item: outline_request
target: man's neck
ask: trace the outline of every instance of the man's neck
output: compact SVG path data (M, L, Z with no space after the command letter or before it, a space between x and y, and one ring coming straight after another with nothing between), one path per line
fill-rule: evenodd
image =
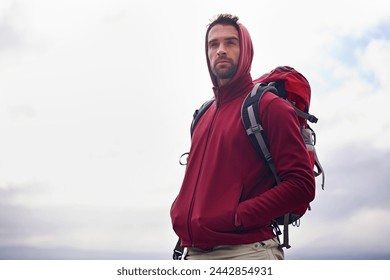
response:
M231 79L219 79L218 82L219 87L223 86L230 82Z

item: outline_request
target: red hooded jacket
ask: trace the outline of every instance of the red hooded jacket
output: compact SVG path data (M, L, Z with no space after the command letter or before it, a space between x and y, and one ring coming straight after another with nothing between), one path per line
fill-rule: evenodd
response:
M297 117L292 107L284 100L271 93L265 93L260 104L261 120L281 183L274 187L275 180L264 160L260 159L244 129L241 118L241 107L244 99L254 86L250 73L253 56L253 47L249 33L243 25L239 24L240 54L237 72L230 82L224 86L219 87L210 69L209 59L207 59L210 75L214 85L215 101L198 122L194 131L184 179L179 193L172 205L170 213L174 230L180 238L182 247L195 247L205 250L209 250L216 246L246 244L269 239L275 236L270 225L272 220L289 212L313 200L315 193L315 185L314 176L306 148L301 135ZM207 37L206 39L206 58L207 54Z

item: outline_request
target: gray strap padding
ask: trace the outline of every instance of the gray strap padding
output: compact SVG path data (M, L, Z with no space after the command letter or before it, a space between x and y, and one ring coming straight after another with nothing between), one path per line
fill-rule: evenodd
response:
M280 183L280 179L278 175L277 174L276 169L273 163L271 154L264 139L262 135L263 127L259 124L257 123L253 107L253 105L252 105L248 107L248 114L251 125L251 127L247 130L247 134L249 135L254 134L259 145L267 162L268 162L270 168L274 176L277 183L278 184Z

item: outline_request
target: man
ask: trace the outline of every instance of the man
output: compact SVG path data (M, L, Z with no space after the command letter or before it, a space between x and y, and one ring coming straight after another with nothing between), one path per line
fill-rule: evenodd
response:
M180 238L182 246L188 249L187 259L284 259L284 254L274 233L271 224L273 219L283 215L314 199L315 183L312 169L300 131L298 120L293 108L282 99L271 93L266 92L260 103L261 119L281 183L275 187L275 180L265 161L260 159L243 127L240 110L244 99L254 86L250 72L253 55L253 48L250 36L247 30L235 16L224 14L218 16L208 27L206 34L206 57L215 96L215 101L198 122L194 131L185 174L181 189L171 208L171 217L174 230Z

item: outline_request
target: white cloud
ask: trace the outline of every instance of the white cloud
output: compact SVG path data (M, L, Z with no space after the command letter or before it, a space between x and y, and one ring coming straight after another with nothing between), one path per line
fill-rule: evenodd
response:
M390 82L388 78L389 65L390 61L390 38L386 38L388 40L382 39L373 40L369 43L364 51L357 54L361 63L361 68L365 71L369 72L370 71L374 73L374 77L381 86L380 87L381 91L380 94L384 95L389 92L390 86Z
M386 107L390 100L388 93L390 89L386 76L390 54L388 46L390 41L379 41L373 40L363 49L357 49L360 51L356 57L359 66L351 66L344 64L340 61L333 61L333 66L328 69L333 70L332 77L337 79L331 89L332 83L324 88L328 91L323 93L315 98L313 107L319 111L321 124L324 124L324 130L321 132L324 137L330 150L351 143L363 143L363 145L369 145L375 148L380 148L389 149L390 132L389 127L390 123L390 119L386 113ZM369 79L365 76L370 72Z

